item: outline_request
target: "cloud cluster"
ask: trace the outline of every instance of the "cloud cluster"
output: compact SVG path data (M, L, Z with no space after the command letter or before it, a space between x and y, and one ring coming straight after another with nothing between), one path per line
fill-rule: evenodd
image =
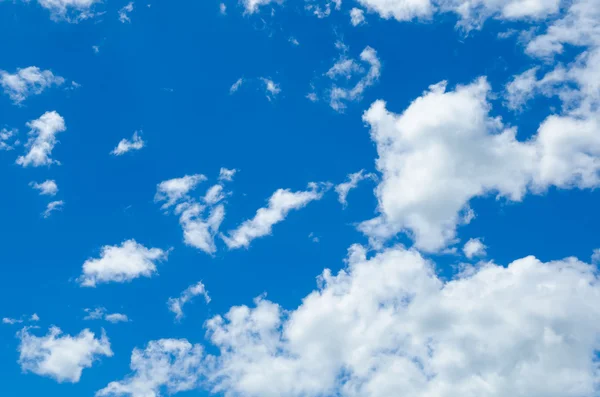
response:
M31 95L40 95L45 89L54 85L59 86L65 82L64 78L53 74L51 70L41 70L39 67L31 66L24 68L20 68L13 74L0 69L0 82L5 94L9 96L12 101L16 104L20 104Z
M17 158L16 163L24 167L33 166L33 167L46 166L53 164L61 164L50 157L53 149L57 142L56 135L60 132L64 132L66 128L64 120L56 111L51 111L45 113L37 119L27 123L27 126L31 129L29 133L30 137L25 145L28 151L25 155Z
M84 318L84 320L104 320L113 324L121 322L129 322L129 319L127 315L120 313L107 313L106 308L102 307L98 307L94 309L83 309L88 314Z

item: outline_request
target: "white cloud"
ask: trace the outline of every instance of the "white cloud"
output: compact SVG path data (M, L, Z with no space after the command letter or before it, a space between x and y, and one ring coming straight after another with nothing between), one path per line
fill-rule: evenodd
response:
M35 313L31 315L30 320L30 321L35 322L39 321L40 319L40 317Z
M267 207L259 209L253 219L247 220L240 225L237 229L229 232L229 236L221 236L230 250L243 247L248 248L253 239L265 236L271 234L272 226L284 220L290 211L300 209L304 207L312 201L321 199L326 190L329 188L329 184L323 184L309 183L309 190L304 191L292 192L288 189L279 189L269 198L269 202Z
M103 333L99 340L87 329L80 332L77 336L63 335L60 329L52 326L46 336L40 337L30 334L28 328L24 328L18 335L20 339L19 351L20 355L19 362L23 371L33 372L38 375L50 377L59 382L68 382L75 383L79 381L84 368L90 368L95 360L102 356L113 357L108 337Z
M96 14L92 11L94 5L101 2L101 0L37 0L40 5L50 11L52 19L57 20L64 20L70 22L75 22L92 17Z
M300 44L300 42L294 37L290 37L288 40L289 42L295 46L299 46Z
M352 246L346 267L335 275L327 268L318 279L318 288L305 297L299 307L290 311L263 298L256 298L254 306L234 306L225 315L212 318L206 324L210 341L219 351L218 355L203 355L201 346L178 340L180 356L165 355L164 341L150 342L145 352L135 349L132 358L133 375L120 382L114 382L100 392L100 396L130 395L134 397L157 396L165 384L169 394L198 386L209 388L212 393L228 396L263 397L298 397L334 395L342 397L436 396L541 397L577 397L597 394L600 374L596 354L600 347L600 285L595 267L572 258L544 263L531 256L512 262L507 267L485 262L448 281L438 278L433 265L416 251L395 247L368 258L362 246Z
M243 78L239 78L230 88L229 92L232 94L238 91L239 87L240 88L244 81Z
M207 179L204 175L198 174L186 175L180 178L176 178L164 181L157 185L157 192L155 196L155 202L165 201L161 208L166 209L180 201L189 199L188 193L196 188L197 185Z
M596 264L600 264L600 248L594 250L591 259L592 259L592 263Z
M14 145L18 144L18 141L10 143L9 144L9 140L10 140L16 136L17 132L17 130L12 129L10 130L6 128L2 128L1 130L0 128L0 151L6 151L14 149Z
M129 2L128 4L123 7L119 10L119 21L122 23L131 22L131 20L129 17L129 13L133 12L134 7L134 3L133 2Z
M0 69L0 84L5 92L15 104L19 104L32 95L40 95L45 89L54 85L59 86L65 82L64 78L53 74L50 70L42 70L34 65L26 68L19 68L13 75Z
M95 54L98 54L100 51L100 47L96 45L92 46L92 48Z
M245 9L245 13L249 14L253 14L259 11L259 8L266 5L273 3L277 4L281 4L283 0L240 0Z
M364 169L359 171L348 175L348 181L335 186L335 190L338 195L338 200L345 208L347 205L347 196L349 191L357 187L359 182L365 179L370 179L375 180L377 179L375 175L371 173L365 174Z
M197 296L202 295L208 304L211 300L202 281L190 286L183 291L178 298L169 298L167 304L170 311L174 313L177 321L180 321L184 316L183 310L183 306Z
M417 18L429 18L433 13L435 8L430 0L358 0L359 3L364 6L370 11L378 13L383 18L388 19L393 18L399 21L408 21Z
M55 111L45 113L38 119L28 122L27 126L31 129L29 133L30 137L25 146L29 149L28 153L17 158L16 163L24 167L31 165L35 167L60 163L50 157L52 151L56 143L56 134L66 130L64 119Z
M208 189L204 197L204 199L205 203L209 205L213 205L217 203L225 198L225 194L223 192L223 186L219 184L217 184L212 186L212 187Z
M222 181L232 181L235 175L238 170L237 169L233 169L221 168L219 174L219 180Z
M352 8L350 12L351 19L351 23L353 26L357 26L362 24L365 23L364 10L357 8Z
M471 198L493 194L510 201L521 201L527 192L541 193L551 186L562 188L590 188L600 185L600 137L597 119L568 116L550 116L540 126L537 134L526 142L516 141L516 129L504 127L500 119L489 116L490 107L487 98L490 88L486 80L482 78L466 86L459 86L453 91L447 91L445 82L434 85L399 115L388 112L383 101L376 101L365 114L364 119L371 127L371 135L378 149L377 169L382 173L382 180L376 191L381 216L362 224L360 228L375 241L387 238L401 231L408 232L414 239L417 247L429 251L439 251L455 238L457 224L462 222L461 212L467 210Z
M112 155L118 156L122 155L130 151L135 150L139 150L144 147L145 143L139 135L136 130L133 135L131 140L126 139L122 139L115 148L111 152Z
M55 196L58 191L58 187L55 181L53 180L47 180L41 183L31 182L30 185L33 188L39 190L41 196L42 195L46 195Z
M129 320L128 316L124 314L118 313L112 313L108 314L106 309L103 307L98 307L94 309L83 309L88 314L83 320L101 320L103 319L111 323L128 322Z
M12 325L18 324L23 322L23 320L22 319L6 318L6 317L2 319L2 322L3 324Z
M346 107L346 102L360 100L366 88L370 87L379 79L381 71L381 64L376 52L373 48L367 46L360 54L361 61L369 65L368 71L364 74L364 70L355 60L346 58L343 54L340 58L326 74L330 79L335 80L337 77L342 76L349 80L355 75L362 75L354 86L346 87L334 83L329 92L329 101L332 108L337 111L343 111Z
M224 3L220 3L219 8L220 14L225 15L226 15L227 11L227 8L225 4Z
M42 215L45 219L46 218L50 217L53 212L57 211L61 211L63 208L65 203L61 200L57 200L59 201L53 201L47 204L46 210L45 210Z
M197 203L184 203L180 209L180 223L182 227L184 236L184 241L186 244L199 249L209 254L216 253L216 248L214 239L225 216L225 210L223 205L219 205L215 207L211 208L207 218L202 215L206 212L206 207Z
M463 252L468 259L471 259L475 257L480 257L486 255L486 248L487 248L479 238L470 238L465 244L463 248Z
M264 84L265 89L267 98L269 99L269 101L273 100L281 91L281 90L278 84L271 80L267 78L260 78L260 79Z
M124 241L120 246L106 246L102 247L100 259L87 259L82 267L82 275L78 278L78 282L84 287L94 287L98 284L104 283L115 282L121 283L128 282L140 277L151 277L157 272L156 263L167 259L169 253L158 248L147 248L133 240Z
M130 367L133 374L118 382L112 382L106 387L96 393L96 397L113 396L121 396L128 395L132 397L158 397L163 395L163 390L169 395L184 391L194 389L197 385L203 363L203 348L199 345L192 345L186 340L162 339L157 341L151 341L144 350L136 349L132 352Z

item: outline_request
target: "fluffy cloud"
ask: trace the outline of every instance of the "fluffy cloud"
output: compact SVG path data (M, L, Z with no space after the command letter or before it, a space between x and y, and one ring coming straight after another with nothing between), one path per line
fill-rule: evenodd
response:
M202 282L199 282L191 286L190 286L183 291L178 298L169 298L167 303L169 310L175 314L176 320L180 321L184 316L183 310L183 306L197 296L202 295L208 304L211 300L205 287Z
M242 85L244 81L243 78L239 78L230 88L229 92L232 94L238 91L239 89Z
M207 217L205 217L206 207L197 203L185 203L180 206L180 223L182 227L184 235L184 242L189 245L199 249L209 254L216 253L216 247L214 241L215 237L224 218L225 214L225 210L223 205L219 205L210 209Z
M2 319L2 322L3 324L12 325L18 324L24 322L22 321L24 320L20 319L9 318L6 317Z
M58 187L55 181L53 180L47 180L41 183L31 182L30 185L33 188L39 191L41 196L42 195L46 195L55 196L58 191Z
M486 80L482 78L466 86L459 86L453 91L447 91L445 82L434 85L399 115L389 113L383 101L376 101L365 114L364 119L371 127L371 136L376 144L379 157L375 165L382 174L382 179L376 190L381 216L361 224L360 229L376 241L387 238L401 231L406 231L413 237L418 248L430 251L440 250L455 238L457 225L464 221L461 213L467 210L471 198L494 194L507 200L520 201L528 192L539 193L551 186L562 188L591 188L600 185L598 174L600 167L600 137L597 119L568 116L549 116L540 126L536 135L526 142L516 141L516 129L505 127L500 119L489 116L490 106L487 100L490 88Z
M351 19L351 23L353 26L357 26L362 24L365 23L364 10L357 8L352 8L350 13Z
M64 20L70 22L75 22L92 17L95 13L91 10L95 4L101 2L101 0L37 0L40 5L50 11L51 17L55 20Z
M113 357L108 337L104 333L98 340L94 334L87 329L80 332L77 336L63 335L60 329L52 326L46 336L40 337L30 334L28 328L24 328L18 335L20 339L19 352L19 363L23 371L33 372L38 375L50 377L60 382L68 382L75 383L79 381L84 368L90 368L95 360L101 356Z
M269 100L270 101L274 99L281 91L279 84L275 83L273 80L266 78L261 78L259 79L263 82L266 95Z
M236 169L232 169L222 168L220 169L219 178L217 178L221 181L232 181L237 171Z
M119 21L122 23L131 22L131 20L129 17L129 13L133 12L134 7L134 3L133 2L129 2L128 4L123 7L119 10Z
M64 206L64 201L60 200L56 201L53 201L47 204L46 210L42 213L42 217L46 218L50 217L53 212L57 211L61 211Z
M34 65L26 68L19 68L13 75L0 69L0 82L5 94L9 96L14 103L19 104L24 101L28 96L41 94L45 89L54 85L58 86L64 83L65 79L59 76L55 76L50 70L42 70Z
M245 13L249 14L253 14L257 12L258 11L260 7L273 3L279 4L284 0L241 0L241 2L245 9Z
M180 178L176 178L164 181L157 185L157 192L155 196L155 202L165 201L161 208L166 209L174 205L179 201L188 199L188 193L196 188L199 183L207 179L204 175L198 174L186 175Z
M479 238L472 238L467 241L463 247L463 251L466 257L470 259L475 257L486 256L486 248L487 248Z
M40 118L28 122L27 126L31 129L29 133L30 137L25 145L29 150L25 155L17 158L16 163L24 167L31 166L35 167L60 163L50 157L52 151L56 143L56 134L66 130L64 119L55 111L50 111L43 114Z
M121 322L129 322L129 319L127 315L119 313L107 313L107 310L103 307L99 307L94 309L83 309L88 314L83 320L99 320L103 319L113 324Z
M96 393L97 397L111 396L156 397L163 395L163 390L170 395L195 388L202 370L203 360L203 348L199 345L192 345L187 340L165 339L151 341L144 350L136 349L132 353L130 366L133 374L122 381L112 382L105 388Z
M359 170L361 171L351 174L349 174L347 182L339 184L335 187L335 190L338 195L338 200L345 208L347 205L347 196L349 191L357 187L359 182L365 179L369 179L376 180L376 175L369 173L365 174L364 170Z
M433 265L414 250L394 246L369 258L361 245L350 248L346 268L335 274L326 269L318 279L319 288L307 295L297 309L287 310L263 298L257 298L253 307L234 306L223 316L216 316L206 323L209 341L219 350L220 354L203 356L201 347L178 341L180 355L173 357L162 345L165 341L151 342L144 353L136 349L132 357L133 375L121 382L113 382L98 395L129 395L136 397L159 395L159 385L166 385L169 393L200 385L227 396L264 397L314 397L328 395L347 397L384 397L395 395L452 397L457 395L499 397L575 397L597 394L600 374L596 353L600 347L600 286L595 267L572 258L544 263L531 256L517 260L504 267L490 262L469 268L448 282L438 278ZM161 370L153 377L156 367Z
M270 198L267 207L259 209L253 219L246 220L236 229L229 232L229 236L221 236L230 250L243 247L248 248L253 239L265 236L271 234L272 226L284 220L290 211L300 209L304 207L312 201L321 199L325 191L329 188L328 184L309 183L309 190L304 191L292 192L288 189L278 189Z
M116 156L119 156L133 150L139 150L144 147L145 143L139 135L136 130L133 135L131 140L126 139L122 139L111 153Z
M100 259L89 259L82 265L82 275L78 278L78 282L84 287L94 287L98 284L104 283L115 282L121 283L128 282L140 277L151 277L157 272L156 263L167 259L168 253L158 248L147 248L133 240L124 241L120 246L106 246L102 247Z
M12 150L14 147L18 142L10 143L9 142L10 139L16 137L17 131L12 129L11 130L4 128L3 127L0 131L0 150L9 151L7 150Z

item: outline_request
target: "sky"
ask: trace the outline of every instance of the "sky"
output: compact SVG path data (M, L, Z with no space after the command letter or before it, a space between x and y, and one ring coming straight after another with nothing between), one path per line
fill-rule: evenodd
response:
M0 200L0 376L3 396L125 397L196 396L257 397L600 397L600 246L598 198L600 183L600 2L593 0L214 0L170 2L99 0L0 0Z

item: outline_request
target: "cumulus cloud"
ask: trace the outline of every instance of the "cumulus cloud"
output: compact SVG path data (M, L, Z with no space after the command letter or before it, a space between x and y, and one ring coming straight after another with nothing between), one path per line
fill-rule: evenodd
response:
M58 161L54 160L50 157L52 151L57 141L55 135L66 130L64 119L55 111L51 111L43 114L40 118L28 122L27 126L31 129L29 133L30 137L25 145L29 151L23 156L17 158L16 163L24 167L32 166L36 167L45 165L60 164Z
M263 83L267 98L270 101L274 99L281 91L279 84L276 83L272 80L268 78L260 78L260 79Z
M65 21L75 23L94 16L93 7L96 3L100 3L102 0L36 0L40 5L50 11L52 19L59 21Z
M125 139L125 138L121 140L111 153L116 156L119 156L133 150L139 150L144 147L145 143L139 135L136 130L133 135L131 140Z
M55 181L53 180L47 180L41 183L31 182L30 185L33 188L39 191L41 196L42 195L46 195L55 196L58 191L58 187Z
M19 351L19 363L23 371L31 372L41 376L50 377L61 383L66 382L75 383L79 382L83 369L91 367L94 361L103 356L110 357L114 356L108 339L104 331L99 339L88 329L81 331L77 336L63 335L61 329L52 326L46 336L40 337L30 334L28 327L17 333L20 340Z
M260 6L261 7L272 3L277 4L281 4L283 0L241 0L241 2L245 9L245 13L248 14L253 14L259 11Z
M17 130L4 128L0 129L0 130L0 151L6 151L14 149L14 145L18 144L18 141L14 142L8 142L16 136Z
M119 313L107 313L107 309L103 307L99 307L94 309L83 309L88 314L84 318L84 320L104 320L114 324L121 322L129 322L129 319L127 315Z
M221 168L219 174L219 180L222 181L232 181L237 171L238 170L234 169Z
M165 201L161 208L166 209L174 205L179 201L188 199L188 193L196 188L197 185L207 179L204 175L198 174L186 175L180 178L176 178L164 181L157 185L157 191L155 197L155 202Z
M471 259L475 257L480 257L486 255L486 248L487 248L479 238L470 238L465 244L463 248L463 252L468 259Z
M349 191L357 187L359 182L363 180L368 179L376 180L375 174L369 173L365 174L364 169L359 171L348 175L348 180L335 186L335 190L338 195L338 200L345 208L347 205L347 196Z
M132 375L123 381L111 383L100 395L128 395L139 397L159 394L159 385L168 385L167 392L190 389L196 385L227 396L268 397L297 397L333 395L344 397L387 397L392 395L453 397L457 395L535 397L576 397L598 393L598 373L596 353L600 347L600 286L595 267L572 258L544 263L531 256L514 261L507 266L483 263L448 281L439 278L432 263L423 258L417 251L394 246L369 258L363 246L353 246L350 250L346 268L335 274L326 269L318 279L318 288L307 295L296 309L288 310L264 298L256 298L254 306L234 306L224 316L215 316L206 323L208 339L220 354L202 356L202 347L179 341L191 366L181 367L183 360L163 355L162 341L150 342L145 353L136 349L132 357ZM161 368L160 376L152 376L151 370Z
M94 287L98 284L113 282L121 283L128 282L140 277L151 277L157 272L156 263L167 259L169 253L158 248L147 248L132 239L123 242L120 246L102 246L100 258L89 259L82 265L82 275L78 278L78 282L84 287Z
M199 345L192 345L187 340L167 339L149 342L144 350L136 349L132 352L130 367L133 373L122 381L112 382L96 393L97 397L113 396L150 397L158 397L164 393L171 395L180 392L194 389L197 385L203 363L203 348Z
M174 313L177 321L180 321L184 316L183 310L183 306L197 296L202 295L204 298L206 303L209 303L211 300L202 281L195 284L190 286L183 291L178 298L169 298L167 304L170 311Z
M457 225L462 221L461 213L468 209L469 200L491 194L512 201L521 201L528 192L541 193L551 186L562 188L591 188L599 185L600 155L600 137L597 119L568 116L549 116L540 126L536 135L524 143L516 140L516 129L504 126L501 119L489 116L490 106L487 100L490 88L485 78L481 78L472 83L448 92L445 81L432 86L400 115L389 113L383 101L374 102L363 118L371 127L371 134L379 155L376 164L383 177L376 190L381 216L361 224L360 229L375 240L385 239L401 231L408 232L414 239L417 247L429 251L439 251L455 238Z
M0 82L5 94L9 96L12 101L16 104L20 104L31 95L36 95L41 94L45 89L54 85L59 86L65 82L64 78L53 74L50 70L41 70L39 67L32 66L24 68L20 68L13 74L0 69Z
M184 241L186 244L199 249L209 254L214 254L216 251L216 246L214 240L225 215L225 210L222 204L212 207L206 216L207 210L206 206L194 202L192 203L185 203L181 205L177 212L180 216L180 223L182 227L184 236Z
M278 189L269 199L268 206L259 209L253 219L246 220L237 229L230 231L228 236L222 235L222 237L229 249L235 249L243 247L248 248L252 240L271 234L272 226L284 220L290 211L300 209L304 207L312 201L321 199L326 190L330 187L328 184L309 183L309 190L303 191L293 192L288 189Z
M42 213L43 218L47 218L51 216L53 212L57 211L61 211L63 208L65 203L61 200L57 200L59 201L53 201L47 204L46 210Z
M3 324L12 325L18 324L23 322L23 320L21 319L17 319L4 317L2 320L2 322Z
M131 21L129 14L133 11L134 7L134 3L133 2L129 2L128 4L123 7L119 10L119 21L122 23L126 23L126 22L130 23Z
M350 12L351 22L352 26L357 26L362 24L365 23L364 10L357 8L352 8Z

